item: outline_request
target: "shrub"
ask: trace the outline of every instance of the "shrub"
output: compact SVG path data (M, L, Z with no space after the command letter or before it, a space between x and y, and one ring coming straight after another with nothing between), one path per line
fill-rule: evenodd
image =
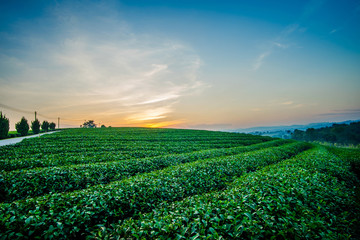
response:
M49 122L47 121L43 121L43 122L41 126L42 130L46 131L46 133L49 129Z
M21 134L21 136L26 136L28 133L29 129L29 125L27 119L25 117L21 117L23 118L19 121L21 122L16 123L15 127L16 127L17 132Z
M343 166L340 160L332 166L321 165L336 157L319 148L301 154L294 158L275 165L271 165L253 173L246 174L236 179L228 189L201 195L196 195L171 204L165 203L151 211L119 222L108 228L104 224L98 227L99 231L94 231L94 238L109 239L115 239L120 236L124 239L227 239L359 239L352 235L354 224L359 216L352 187L348 188L345 183L333 175L334 169L342 171Z
M36 120L31 123L31 128L34 134L38 134L40 131L40 121L39 123L38 119L34 119Z
M9 128L9 119L7 119L5 115L2 114L2 112L0 112L0 139L6 138L8 136Z
M49 127L51 130L55 130L56 124L53 122L52 121L49 125Z

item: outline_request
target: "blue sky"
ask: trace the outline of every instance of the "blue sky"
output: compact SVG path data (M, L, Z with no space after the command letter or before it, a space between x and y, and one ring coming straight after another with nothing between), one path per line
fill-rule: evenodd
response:
M63 126L77 126L87 119L93 119L99 123L115 126L179 127L186 128L229 129L246 127L360 119L360 1L176 1L42 1L0 1L0 104L0 108L9 118L12 126L24 115L30 120L34 117L27 112L39 111L40 120L54 121L61 116Z

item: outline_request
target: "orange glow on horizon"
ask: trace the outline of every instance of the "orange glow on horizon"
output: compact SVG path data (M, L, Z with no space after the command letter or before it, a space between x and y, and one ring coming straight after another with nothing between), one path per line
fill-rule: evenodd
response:
M169 121L154 123L148 123L144 125L144 127L153 128L158 128L173 127L177 127L177 125L182 123L184 122L179 120L175 120L173 121Z

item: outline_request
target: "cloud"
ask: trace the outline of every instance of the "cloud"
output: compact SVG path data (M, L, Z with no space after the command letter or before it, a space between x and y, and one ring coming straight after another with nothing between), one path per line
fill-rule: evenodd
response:
M344 109L342 110L334 110L330 112L326 113L318 114L321 116L336 116L351 117L355 117L360 118L360 109Z
M273 44L277 47L282 49L286 49L290 46L289 45L280 43L278 42L274 42Z
M157 103L166 101L176 99L180 97L180 95L169 93L171 94L167 94L160 96L158 96L152 99L147 100L138 104L138 105L149 104Z
M312 15L325 4L327 0L310 0L305 7L299 20L300 21L309 17Z
M171 111L167 105L166 107L152 108L153 109L144 110L140 112L138 112L127 117L126 120L130 121L131 122L142 122L152 120L161 119L166 118L166 114L170 112Z
M10 37L16 41L10 50L0 55L0 84L5 87L0 89L1 101L15 107L24 102L22 108L37 109L48 115L62 116L87 117L108 119L116 117L124 120L126 124L139 123L155 119L168 119L174 110L175 104L184 97L202 89L207 85L198 80L198 74L202 61L195 51L185 44L178 40L161 38L150 34L134 32L124 20L110 8L102 4L90 4L82 11L77 11L77 6L64 5L60 4L50 12L51 26L46 26L50 23L48 18L38 19L33 25L19 26L17 34ZM35 30L40 25L41 31ZM33 32L25 29L32 28Z
M287 109L294 109L304 107L304 104L298 103L293 102L295 101L284 101L286 102L281 102L280 105L286 106Z
M153 68L151 71L144 74L145 77L150 77L163 71L164 69L165 71L168 67L167 65L163 64L152 64Z
M253 70L258 70L262 65L266 57L268 57L271 53L270 49L269 51L264 52L258 56L253 65L252 71Z
M334 29L332 30L331 30L329 34L333 34L337 32L338 32L339 29Z
M233 126L232 124L225 123L222 123L218 124L208 124L190 125L186 128L193 129L210 130L220 130L225 131L230 129L234 127Z
M346 16L342 21L343 22L338 22L337 27L333 29L328 33L331 35L337 33L349 27L349 25L353 23L354 21L357 22L358 22L358 15L360 11L360 3L357 3L357 5L353 7L351 11L348 12Z
M297 30L298 30L300 26L299 25L298 23L294 23L292 24L291 24L285 27L281 33L279 37L280 38L284 38L293 33Z
M289 48L293 44L284 44L283 42L287 40L291 35L297 32L302 33L306 32L307 28L301 26L301 22L316 12L327 0L313 0L306 4L305 8L302 13L298 20L286 26L277 36L274 40L270 42L265 50L261 54L257 56L252 66L252 70L255 71L259 69L263 64L265 58L271 56L269 55L276 51L276 48L285 49Z

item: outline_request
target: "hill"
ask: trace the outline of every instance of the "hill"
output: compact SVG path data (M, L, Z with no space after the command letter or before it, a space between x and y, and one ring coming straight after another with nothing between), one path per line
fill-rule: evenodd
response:
M355 197L360 183L354 169L359 173L360 151L336 150L304 142L236 133L193 130L131 128L108 128L104 129L70 129L33 139L27 139L15 145L0 147L0 239L51 239L115 239L119 238L148 239L250 239L254 238L299 239L307 238L346 239L357 237L359 207Z
M297 129L293 132L292 137L293 139L307 141L314 141L325 142L356 145L360 144L360 121L358 122L353 122L349 124L334 124L329 127L318 128L320 129L308 128L305 132Z
M228 131L233 132L246 133L255 135L266 136L281 138L287 139L291 138L291 133L295 130L302 130L304 131L309 128L313 128L315 129L332 126L334 124L351 124L349 123L360 121L358 120L347 120L349 121L337 122L326 122L312 123L304 125L292 125L270 126L263 126L247 128L242 128L230 130Z

